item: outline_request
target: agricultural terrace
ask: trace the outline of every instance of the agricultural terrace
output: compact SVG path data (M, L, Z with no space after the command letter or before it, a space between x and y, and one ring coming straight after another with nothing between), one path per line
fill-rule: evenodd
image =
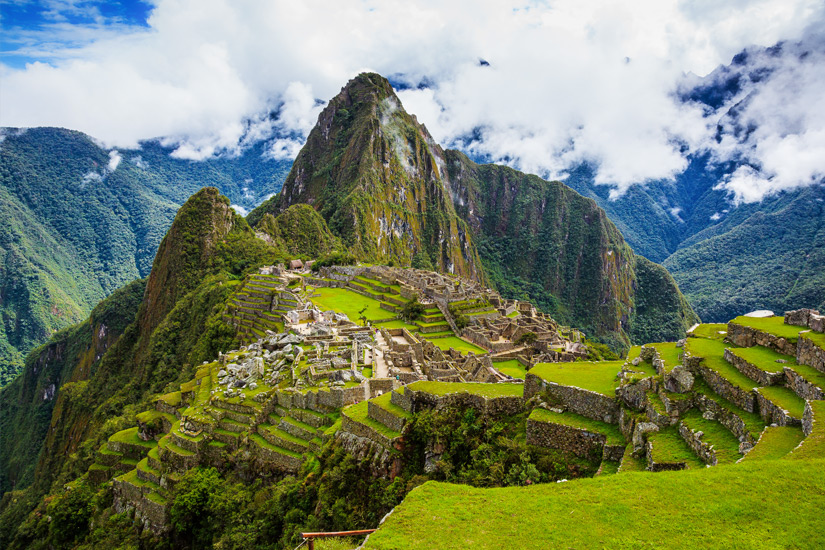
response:
M572 386L600 393L610 397L615 397L615 389L618 384L617 376L625 361L603 361L601 362L542 363L537 364L530 370L530 374L534 374L546 381L568 386Z
M778 337L786 338L789 342L796 342L800 331L806 328L797 326L784 324L784 317L780 316L768 317L763 318L740 316L731 321L731 323L752 328L763 332L772 334Z

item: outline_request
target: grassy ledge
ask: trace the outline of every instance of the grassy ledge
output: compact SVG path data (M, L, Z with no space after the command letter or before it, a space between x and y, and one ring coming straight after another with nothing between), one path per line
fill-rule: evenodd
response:
M465 392L489 398L498 397L518 396L519 397L523 396L523 387L521 384L507 383L498 384L486 383L461 383L429 381L416 381L406 387L410 390L419 391L439 396Z
M598 362L548 363L538 363L529 372L547 381L567 386L573 386L592 391L611 397L615 397L615 389L618 385L617 376L625 361L604 361Z
M604 423L576 414L568 412L560 413L538 408L531 412L529 419L540 422L545 422L563 425L605 435L607 445L625 445L626 441L618 426Z

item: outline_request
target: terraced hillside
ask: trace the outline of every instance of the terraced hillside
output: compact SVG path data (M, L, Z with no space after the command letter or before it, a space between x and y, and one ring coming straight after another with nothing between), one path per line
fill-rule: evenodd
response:
M725 325L697 325L685 341L675 344L654 344L632 348L625 363L541 364L527 371L522 405L531 410L527 424L528 443L550 446L603 460L595 480L525 488L479 489L431 482L412 492L367 541L365 548L497 547L505 546L531 547L624 545L630 535L635 544L688 548L710 545L714 547L815 548L825 543L821 530L815 528L818 507L825 502L820 490L825 453L825 402L821 394L825 362L825 339L817 312L791 312L784 318L738 318ZM409 403L410 386L390 401ZM691 473L645 474L641 471L697 470ZM765 479L772 480L770 497L760 490ZM761 510L757 518L737 512L749 508ZM645 524L646 529L626 531L629 524ZM804 504L795 498L799 493L807 495ZM437 502L439 514L428 513ZM701 531L688 527L700 521ZM792 514L796 522L782 520ZM807 323L793 322L801 316Z

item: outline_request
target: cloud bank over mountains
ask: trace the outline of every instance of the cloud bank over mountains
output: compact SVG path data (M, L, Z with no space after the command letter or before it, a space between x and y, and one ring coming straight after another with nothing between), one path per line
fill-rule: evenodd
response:
M825 51L825 4L809 0L588 2L561 0L552 3L487 1L455 2L338 1L158 0L144 24L124 25L123 21L68 24L64 19L29 30L4 17L5 53L25 53L37 60L22 66L0 65L0 126L62 126L82 130L112 147L131 148L140 140L163 136L178 157L196 160L217 154L232 154L260 139L270 139L273 158L294 158L323 104L359 71L372 70L391 77L407 110L417 115L439 142L546 177L561 177L570 166L587 161L597 166L596 179L621 193L634 183L673 177L685 169L690 154L709 151L717 162L735 162L739 167L718 186L739 201L756 201L767 193L821 181L825 172ZM751 46L754 53L740 67L742 75L732 93L713 104L684 97L684 87L732 77L714 69ZM783 40L787 45L776 54L759 53ZM77 28L72 40L67 40L67 26Z

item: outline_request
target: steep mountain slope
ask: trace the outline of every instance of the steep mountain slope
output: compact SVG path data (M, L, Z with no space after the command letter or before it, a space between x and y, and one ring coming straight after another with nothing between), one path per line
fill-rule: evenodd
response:
M677 339L697 319L662 266L646 265L645 274L660 270L658 276L637 278L635 255L602 209L567 186L496 165L478 165L459 152L442 150L413 116L406 113L388 82L377 74L363 74L350 81L321 114L285 183L282 193L250 213L248 220L255 226L266 213L276 213L293 204L306 203L317 209L343 244L363 260L409 265L423 253L436 269L481 279L488 278L506 297L527 297L561 320L581 328L616 347L626 346L636 326L657 326L661 339ZM647 281L670 280L657 298L647 293ZM646 293L648 308L636 311L635 300ZM655 310L656 323L646 317Z
M408 265L416 255L423 254L437 269L481 280L484 276L474 246L463 221L457 216L445 187L444 152L434 141L427 130L401 108L400 102L385 78L374 74L361 74L350 82L324 109L297 158L280 194L251 213L249 221L255 225L265 212L278 213L295 204L310 203L323 217L347 247L363 259Z
M134 422L134 414L145 407L151 395L192 377L197 364L237 345L234 329L223 322L221 314L227 299L241 284L242 275L260 265L285 261L286 252L257 238L244 219L229 207L229 200L208 187L192 197L178 213L157 254L150 278L126 286L101 303L86 322L62 331L28 356L24 372L0 392L0 490L7 492L0 506L0 546L12 531L45 494L86 470L104 439Z
M3 129L0 145L0 324L0 385L9 380L22 364L23 355L55 331L84 319L98 301L126 282L148 275L156 249L180 204L204 185L214 184L230 197L234 204L249 208L279 188L290 162L268 160L262 156L266 145L263 141L239 157L194 162L170 157L171 149L154 142L145 143L138 151L106 151L83 133L55 128L38 128L25 130Z

